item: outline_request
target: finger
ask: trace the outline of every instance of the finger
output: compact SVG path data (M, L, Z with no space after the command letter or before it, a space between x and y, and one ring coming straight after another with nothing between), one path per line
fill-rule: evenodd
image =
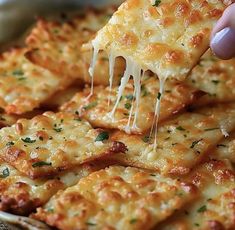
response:
M235 56L235 4L233 4L227 8L222 16L217 23L212 32L211 41L210 45L213 52L219 57L223 59L229 59Z

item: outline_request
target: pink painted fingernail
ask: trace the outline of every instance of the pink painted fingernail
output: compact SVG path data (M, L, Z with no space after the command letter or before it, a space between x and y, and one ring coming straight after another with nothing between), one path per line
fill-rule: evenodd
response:
M216 33L212 39L210 45L213 52L219 57L223 59L229 59L233 57L235 57L235 30L229 27L227 27L222 30Z

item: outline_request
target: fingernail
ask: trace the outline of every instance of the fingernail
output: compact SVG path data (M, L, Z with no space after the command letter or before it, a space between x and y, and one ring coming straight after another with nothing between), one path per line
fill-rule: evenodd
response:
M210 44L213 51L217 56L224 59L228 59L234 57L235 55L235 30L229 27L227 27L222 30L216 33L212 39L211 44Z

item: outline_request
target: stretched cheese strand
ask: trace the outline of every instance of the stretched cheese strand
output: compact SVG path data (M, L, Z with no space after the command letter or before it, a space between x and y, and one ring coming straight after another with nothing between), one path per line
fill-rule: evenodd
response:
M109 93L108 102L108 106L110 105L111 95L112 88L113 84L114 70L115 61L116 57L113 52L110 52L109 57L109 77L110 75L109 80Z

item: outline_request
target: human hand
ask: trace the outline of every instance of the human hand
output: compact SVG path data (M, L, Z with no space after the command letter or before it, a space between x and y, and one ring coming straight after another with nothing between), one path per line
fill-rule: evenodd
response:
M224 12L221 18L219 19L212 32L210 46L213 52L220 58L225 59L229 59L233 57L235 57L235 3L231 5L224 11Z

